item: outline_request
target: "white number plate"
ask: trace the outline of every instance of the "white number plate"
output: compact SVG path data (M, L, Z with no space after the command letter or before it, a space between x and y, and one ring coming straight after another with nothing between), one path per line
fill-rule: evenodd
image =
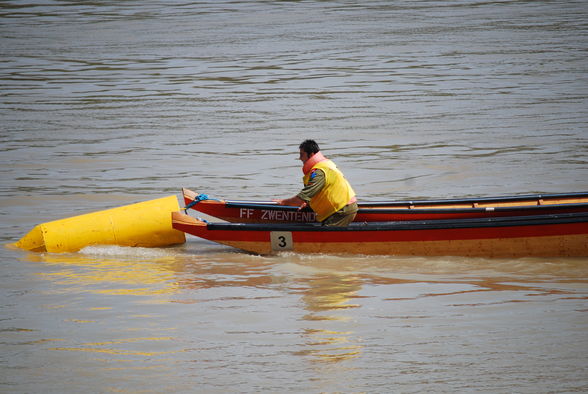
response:
M271 247L273 251L284 251L293 250L292 232L270 232Z

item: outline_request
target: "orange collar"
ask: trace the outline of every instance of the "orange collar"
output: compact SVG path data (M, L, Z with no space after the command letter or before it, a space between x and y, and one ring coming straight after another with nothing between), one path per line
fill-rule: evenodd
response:
M316 164L325 160L327 160L327 158L323 156L323 155L320 151L316 153L305 163L304 164L302 169L305 176L306 175L310 172L310 171Z

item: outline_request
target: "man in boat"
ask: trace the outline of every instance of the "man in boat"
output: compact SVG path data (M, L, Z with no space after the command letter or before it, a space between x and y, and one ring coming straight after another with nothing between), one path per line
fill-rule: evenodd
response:
M317 215L317 220L327 226L347 226L355 218L358 208L354 191L342 173L332 161L323 156L317 143L313 140L306 140L299 145L300 154L299 158L303 164L303 188L296 196L285 199L274 199L279 205L298 206L300 210L308 204Z

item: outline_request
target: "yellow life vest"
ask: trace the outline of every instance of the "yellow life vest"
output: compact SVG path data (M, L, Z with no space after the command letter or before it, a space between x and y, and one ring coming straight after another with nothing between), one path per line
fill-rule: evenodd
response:
M305 186L309 183L311 175L314 169L319 169L323 171L325 175L325 185L322 190L312 197L309 203L311 208L317 215L317 220L322 221L348 204L354 199L355 195L354 191L342 173L331 160L325 159L313 165L312 169L306 173L303 178L303 182Z

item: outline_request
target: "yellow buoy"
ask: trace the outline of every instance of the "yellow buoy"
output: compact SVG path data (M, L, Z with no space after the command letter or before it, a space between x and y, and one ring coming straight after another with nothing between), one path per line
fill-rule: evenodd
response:
M167 197L77 216L36 225L32 230L13 245L22 249L40 252L74 252L90 245L110 245L152 247L166 246L185 242L185 234L172 228L171 221L171 213L180 210L177 197L172 195Z

